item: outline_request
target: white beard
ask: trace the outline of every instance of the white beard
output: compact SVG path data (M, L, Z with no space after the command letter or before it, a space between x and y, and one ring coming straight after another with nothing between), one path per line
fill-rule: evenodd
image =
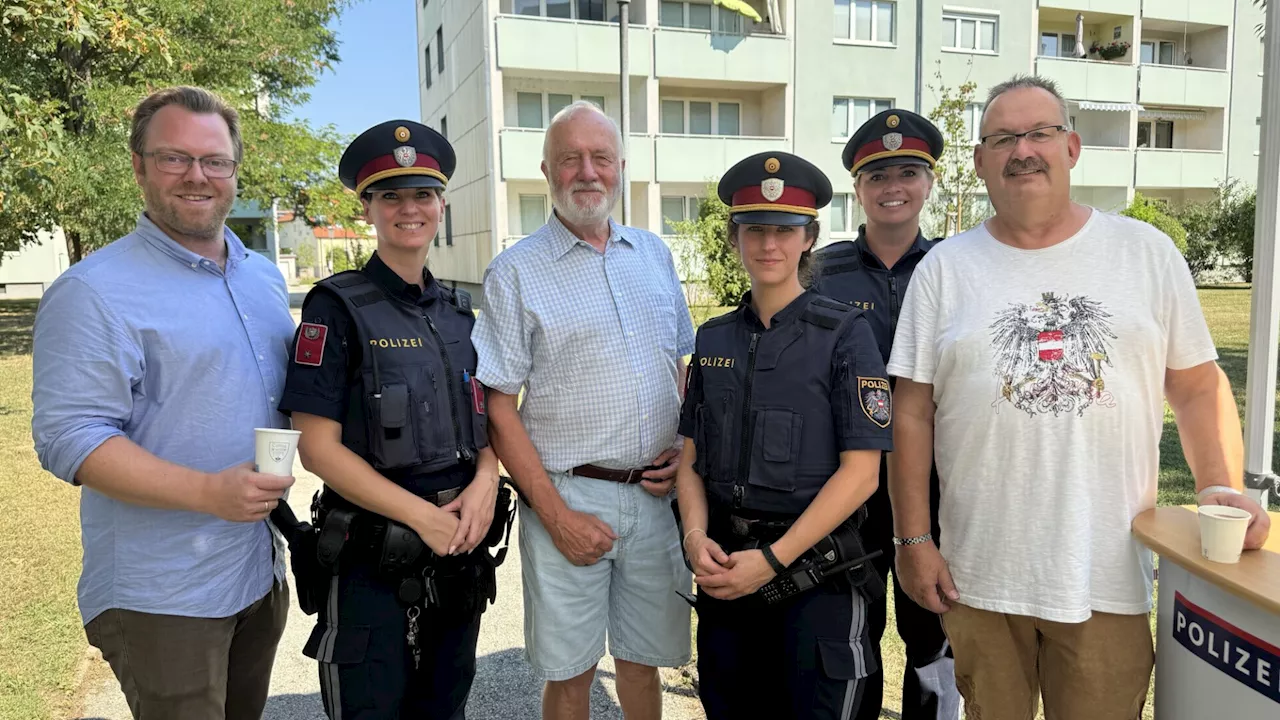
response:
M576 226L593 226L606 222L621 193L616 189L611 193L606 193L600 200L590 201L574 198L573 189L590 189L605 190L602 184L594 184L573 184L568 188L552 187L553 204L556 210L563 219Z

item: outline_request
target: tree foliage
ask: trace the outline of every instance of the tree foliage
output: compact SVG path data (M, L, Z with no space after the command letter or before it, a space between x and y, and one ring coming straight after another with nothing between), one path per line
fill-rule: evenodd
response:
M736 305L750 288L750 279L743 267L737 252L727 236L728 218L728 207L719 199L715 181L707 186L706 198L701 204L697 219L674 222L673 227L680 238L679 245L682 266L691 267L695 265L682 258L686 252L695 253L700 260L702 278L717 305L728 306Z
M935 106L927 116L944 136L945 149L935 168L935 183L930 211L938 225L934 230L936 235L947 236L972 228L990 216L990 210L982 192L984 187L973 166L973 132L968 117L970 105L975 103L976 82L969 80L954 88L944 84L940 60L934 72L934 83L928 86L935 98Z
M1166 207L1160 202L1147 197L1140 193L1135 193L1135 197L1131 204L1119 214L1146 222L1170 237L1179 251L1185 256L1187 251L1187 234L1185 229L1179 221L1166 211Z
M246 152L239 179L241 198L268 207L274 197L306 218L325 215L339 223L357 214L356 201L343 193L334 175L343 140L330 128L316 130L289 119L289 109L307 99L306 89L337 60L337 38L327 25L350 0L0 0L0 250L15 250L56 225L65 231L72 261L129 231L141 207L141 195L133 180L127 141L131 110L148 93L174 84L198 85L219 93L240 111Z

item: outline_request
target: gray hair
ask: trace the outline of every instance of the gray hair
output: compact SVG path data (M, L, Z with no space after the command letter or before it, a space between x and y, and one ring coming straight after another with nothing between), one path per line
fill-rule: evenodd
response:
M623 139L617 124L595 104L587 100L578 100L566 106L555 114L548 126L544 136L543 151L543 161L548 167L552 167L551 148L551 139L553 132L558 126L566 123L576 116L583 113L596 113L607 122L612 130L615 137L615 148L620 159L622 153Z
M980 129L985 122L985 117L992 102L999 96L1012 90L1025 89L1041 89L1054 97L1061 113L1063 125L1070 128L1070 114L1067 102L1058 87L1057 83L1050 79L1034 75L1019 74L1006 81L993 86L988 93L980 121Z
M234 150L234 159L239 163L243 158L243 147L239 124L238 113L219 96L203 88L184 86L177 86L155 92L140 103L134 111L129 142L132 151L140 155L145 151L145 138L150 121L159 110L168 105L177 105L195 114L219 114L227 125Z

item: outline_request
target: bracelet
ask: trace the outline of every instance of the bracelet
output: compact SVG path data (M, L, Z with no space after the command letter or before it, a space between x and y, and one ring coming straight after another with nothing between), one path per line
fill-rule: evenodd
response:
M1205 488L1197 493L1197 504L1203 504L1205 498L1210 495L1219 493L1242 494L1239 490L1226 486L1218 485L1214 485Z
M687 543L688 538L694 533L701 533L706 537L706 532L700 528L694 528L686 532L682 540L682 548L684 548Z
M775 573L779 575L785 571L786 567L778 559L774 553L770 545L760 547L760 549L764 557Z
M893 542L895 546L907 546L921 544L933 541L932 533L927 533L922 535L906 538L893 537Z

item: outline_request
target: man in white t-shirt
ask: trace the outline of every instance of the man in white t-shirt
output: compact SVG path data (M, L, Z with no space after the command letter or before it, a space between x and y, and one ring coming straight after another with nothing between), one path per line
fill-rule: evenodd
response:
M1129 535L1132 518L1156 504L1164 399L1172 406L1201 504L1233 505L1253 513L1246 546L1260 548L1270 530L1267 514L1239 491L1243 478L1242 442L1237 409L1203 317L1189 269L1170 239L1149 225L1071 202L1069 175L1081 152L1080 137L1070 130L1066 104L1051 80L1017 77L991 89L974 162L997 213L985 224L941 243L920 263L907 293L888 369L896 377L895 453L890 456L890 490L894 513L897 568L905 591L919 604L940 613L954 650L956 677L970 718L1031 720L1042 694L1048 717L1130 720L1141 714L1154 661L1149 621L1153 574L1152 555ZM941 549L929 541L929 464L934 450L941 479Z

